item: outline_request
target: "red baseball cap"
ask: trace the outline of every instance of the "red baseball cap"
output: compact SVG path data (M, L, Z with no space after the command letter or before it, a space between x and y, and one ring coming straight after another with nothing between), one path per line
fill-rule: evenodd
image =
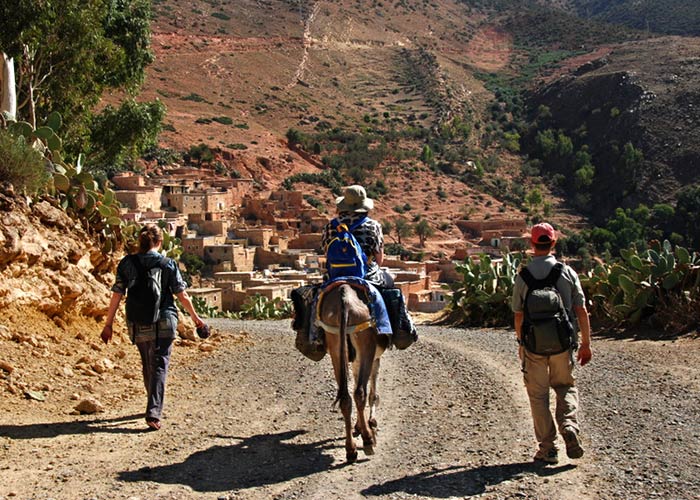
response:
M555 229L549 224L547 223L539 223L532 227L531 232L531 239L532 243L550 243L557 240Z

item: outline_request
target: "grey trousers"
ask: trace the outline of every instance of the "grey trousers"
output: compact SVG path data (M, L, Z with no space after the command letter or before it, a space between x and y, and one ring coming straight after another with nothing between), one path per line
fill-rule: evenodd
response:
M166 382L167 375L174 338L160 338L156 340L137 342L137 346L141 357L144 384L147 392L147 397L146 418L154 418L160 420L163 408Z

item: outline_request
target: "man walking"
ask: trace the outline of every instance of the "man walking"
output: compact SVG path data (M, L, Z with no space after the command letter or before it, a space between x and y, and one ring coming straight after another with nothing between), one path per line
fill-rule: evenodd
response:
M554 390L556 397L556 424L565 442L568 458L581 458L584 453L581 442L578 418L579 398L574 376L574 352L578 349L577 358L582 367L588 363L591 357L589 316L585 304L585 299L577 273L568 266L557 262L552 252L556 242L556 232L549 223L540 223L532 227L531 238L534 257L527 267L516 277L512 300L512 305L525 385L530 402L535 434L539 447L533 460L553 464L558 463L558 452L556 444L556 430L549 403L550 388ZM544 304L552 305L555 313L548 317ZM575 337L576 322L580 331L580 341ZM575 317L577 322L570 321ZM556 311L557 303L560 311Z

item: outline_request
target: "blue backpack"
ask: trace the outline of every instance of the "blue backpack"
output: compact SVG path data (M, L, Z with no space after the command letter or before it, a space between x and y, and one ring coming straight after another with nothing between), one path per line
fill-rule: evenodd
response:
M367 270L367 258L362 249L359 243L352 233L357 228L367 219L364 217L348 227L346 224L342 224L337 218L331 221L331 228L334 234L326 247L326 266L328 275L330 280L340 277L345 277L350 276L364 278Z

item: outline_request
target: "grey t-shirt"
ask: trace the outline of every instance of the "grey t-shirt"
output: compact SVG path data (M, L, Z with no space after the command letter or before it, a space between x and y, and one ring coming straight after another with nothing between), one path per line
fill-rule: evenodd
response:
M585 306L585 298L578 275L570 266L564 264L564 269L561 276L555 285L560 294L571 319L575 322L576 316L573 310L574 306ZM553 255L542 256L534 257L527 267L535 279L542 279L546 277L557 262ZM528 290L528 288L522 277L518 274L515 280L512 301L512 310L515 312L522 312L524 300Z

